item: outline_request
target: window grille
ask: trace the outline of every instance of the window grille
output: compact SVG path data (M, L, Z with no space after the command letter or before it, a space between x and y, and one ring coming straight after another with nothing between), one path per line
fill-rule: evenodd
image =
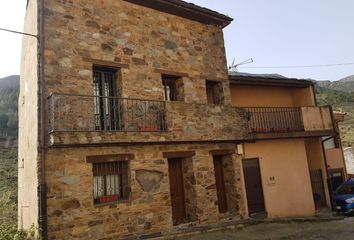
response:
M116 202L129 199L129 194L130 190L128 178L128 171L129 161L117 161L115 162L97 163L93 163L93 174L94 184L93 188L94 198L94 204L101 204L105 203Z

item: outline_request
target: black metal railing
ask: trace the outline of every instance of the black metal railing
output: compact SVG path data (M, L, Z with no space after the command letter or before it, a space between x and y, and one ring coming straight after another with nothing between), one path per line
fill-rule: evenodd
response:
M246 109L248 120L249 132L254 133L268 133L291 132L304 131L302 116L300 108L280 107L250 107Z
M53 94L48 98L49 112L49 132L58 131L119 131L144 132L167 131L165 115L165 102L160 101L124 98L81 95L61 94Z

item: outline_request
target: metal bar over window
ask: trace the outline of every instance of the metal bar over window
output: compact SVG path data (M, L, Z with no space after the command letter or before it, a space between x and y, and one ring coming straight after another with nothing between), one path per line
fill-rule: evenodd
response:
M94 182L93 186L94 204L100 204L125 200L129 199L129 191L126 191L129 189L128 172L128 161L117 161L115 162L93 163L93 176Z

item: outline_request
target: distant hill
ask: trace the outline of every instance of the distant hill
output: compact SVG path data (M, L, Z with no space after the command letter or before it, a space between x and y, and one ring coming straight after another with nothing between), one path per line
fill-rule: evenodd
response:
M18 75L12 75L7 77L1 78L0 79L0 89L19 89L20 80L20 76Z
M340 123L342 142L344 147L354 146L354 75L349 77L345 78L335 82L325 81L320 81L316 82L316 94L319 105L332 105L334 110L335 110L347 113L345 117L345 121L342 123Z
M20 76L16 75L13 75L0 79L0 138L14 137L17 138L18 132L18 102L19 86Z
M317 82L318 86L323 87L329 89L346 92L354 92L354 75L344 78L339 80L331 82L332 81L319 81Z

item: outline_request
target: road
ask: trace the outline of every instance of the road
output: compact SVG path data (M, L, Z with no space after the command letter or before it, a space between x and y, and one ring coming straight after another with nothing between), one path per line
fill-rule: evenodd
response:
M185 237L180 239L191 240L231 240L295 240L299 239L304 240L354 240L354 217L341 220L322 222L303 222L281 223L274 223L262 224L251 226L247 226L239 230L234 229L225 231L207 233L195 236Z

